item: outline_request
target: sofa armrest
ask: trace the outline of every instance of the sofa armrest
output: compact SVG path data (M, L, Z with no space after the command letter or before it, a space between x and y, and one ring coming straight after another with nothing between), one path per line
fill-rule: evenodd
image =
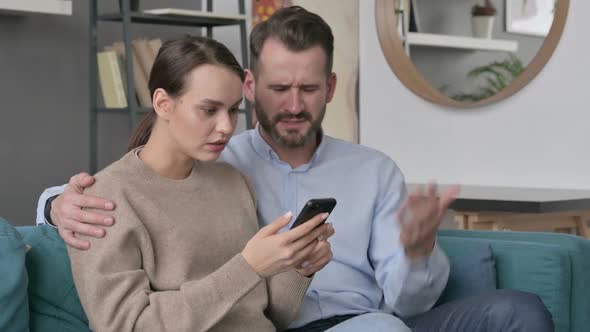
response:
M482 242L490 245L496 262L497 280L498 288L504 288L520 290L535 294L539 296L552 314L555 325L556 331L570 331L571 295L572 288L571 261L567 250L556 245L541 243L534 243L522 241L514 241L492 238L480 238L458 237L439 235L439 242L443 250L450 252L462 251L467 252L473 248L481 246Z
M450 230L440 230L438 236L489 239L498 239L514 241L521 241L556 245L568 251L572 265L572 272L571 321L571 332L586 332L590 323L590 286L590 258L590 241L581 237L567 234L538 232L482 231Z

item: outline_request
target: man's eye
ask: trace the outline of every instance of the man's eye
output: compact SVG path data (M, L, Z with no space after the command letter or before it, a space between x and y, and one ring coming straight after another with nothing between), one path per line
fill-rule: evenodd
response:
M319 88L315 87L306 87L302 89L305 92L313 92L317 90Z
M204 111L206 114L211 115L215 114L217 110L218 109L212 108L205 108Z
M239 112L239 108L231 108L229 111L230 113L235 114Z
M272 89L273 91L282 92L287 90L287 88L285 87L272 87Z

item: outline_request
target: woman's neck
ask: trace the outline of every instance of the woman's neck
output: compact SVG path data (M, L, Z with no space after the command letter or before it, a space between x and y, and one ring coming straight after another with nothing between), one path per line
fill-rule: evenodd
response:
M151 136L144 148L139 152L139 158L153 170L164 177L176 180L186 179L190 175L194 165L194 160L185 154L178 150L173 148L174 144L171 142L167 142L167 138L162 135L158 135L158 131L155 127Z

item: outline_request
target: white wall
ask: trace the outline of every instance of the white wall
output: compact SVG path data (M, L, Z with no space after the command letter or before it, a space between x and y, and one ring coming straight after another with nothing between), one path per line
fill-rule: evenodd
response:
M360 1L360 127L361 143L382 150L394 159L403 170L408 182L421 182L436 180L442 183L454 183L484 185L590 189L590 98L590 82L590 43L586 37L581 37L582 32L590 29L586 13L590 11L590 1L571 0L568 20L564 34L553 57L537 78L515 96L491 106L469 110L449 109L431 104L412 94L395 76L386 63L378 41L374 16L374 1Z

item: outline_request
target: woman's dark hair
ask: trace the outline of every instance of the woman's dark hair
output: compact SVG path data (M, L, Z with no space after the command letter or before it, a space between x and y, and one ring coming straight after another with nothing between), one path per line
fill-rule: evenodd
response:
M174 97L180 96L185 92L186 84L186 79L189 73L198 66L206 64L217 65L224 67L235 73L243 82L245 77L243 69L229 49L221 43L209 38L193 36L186 36L181 38L170 40L164 43L160 49L151 70L148 86L152 100L156 90L160 88L165 90L168 94ZM128 142L128 151L146 144L150 136L157 117L154 110L145 115L134 130Z

